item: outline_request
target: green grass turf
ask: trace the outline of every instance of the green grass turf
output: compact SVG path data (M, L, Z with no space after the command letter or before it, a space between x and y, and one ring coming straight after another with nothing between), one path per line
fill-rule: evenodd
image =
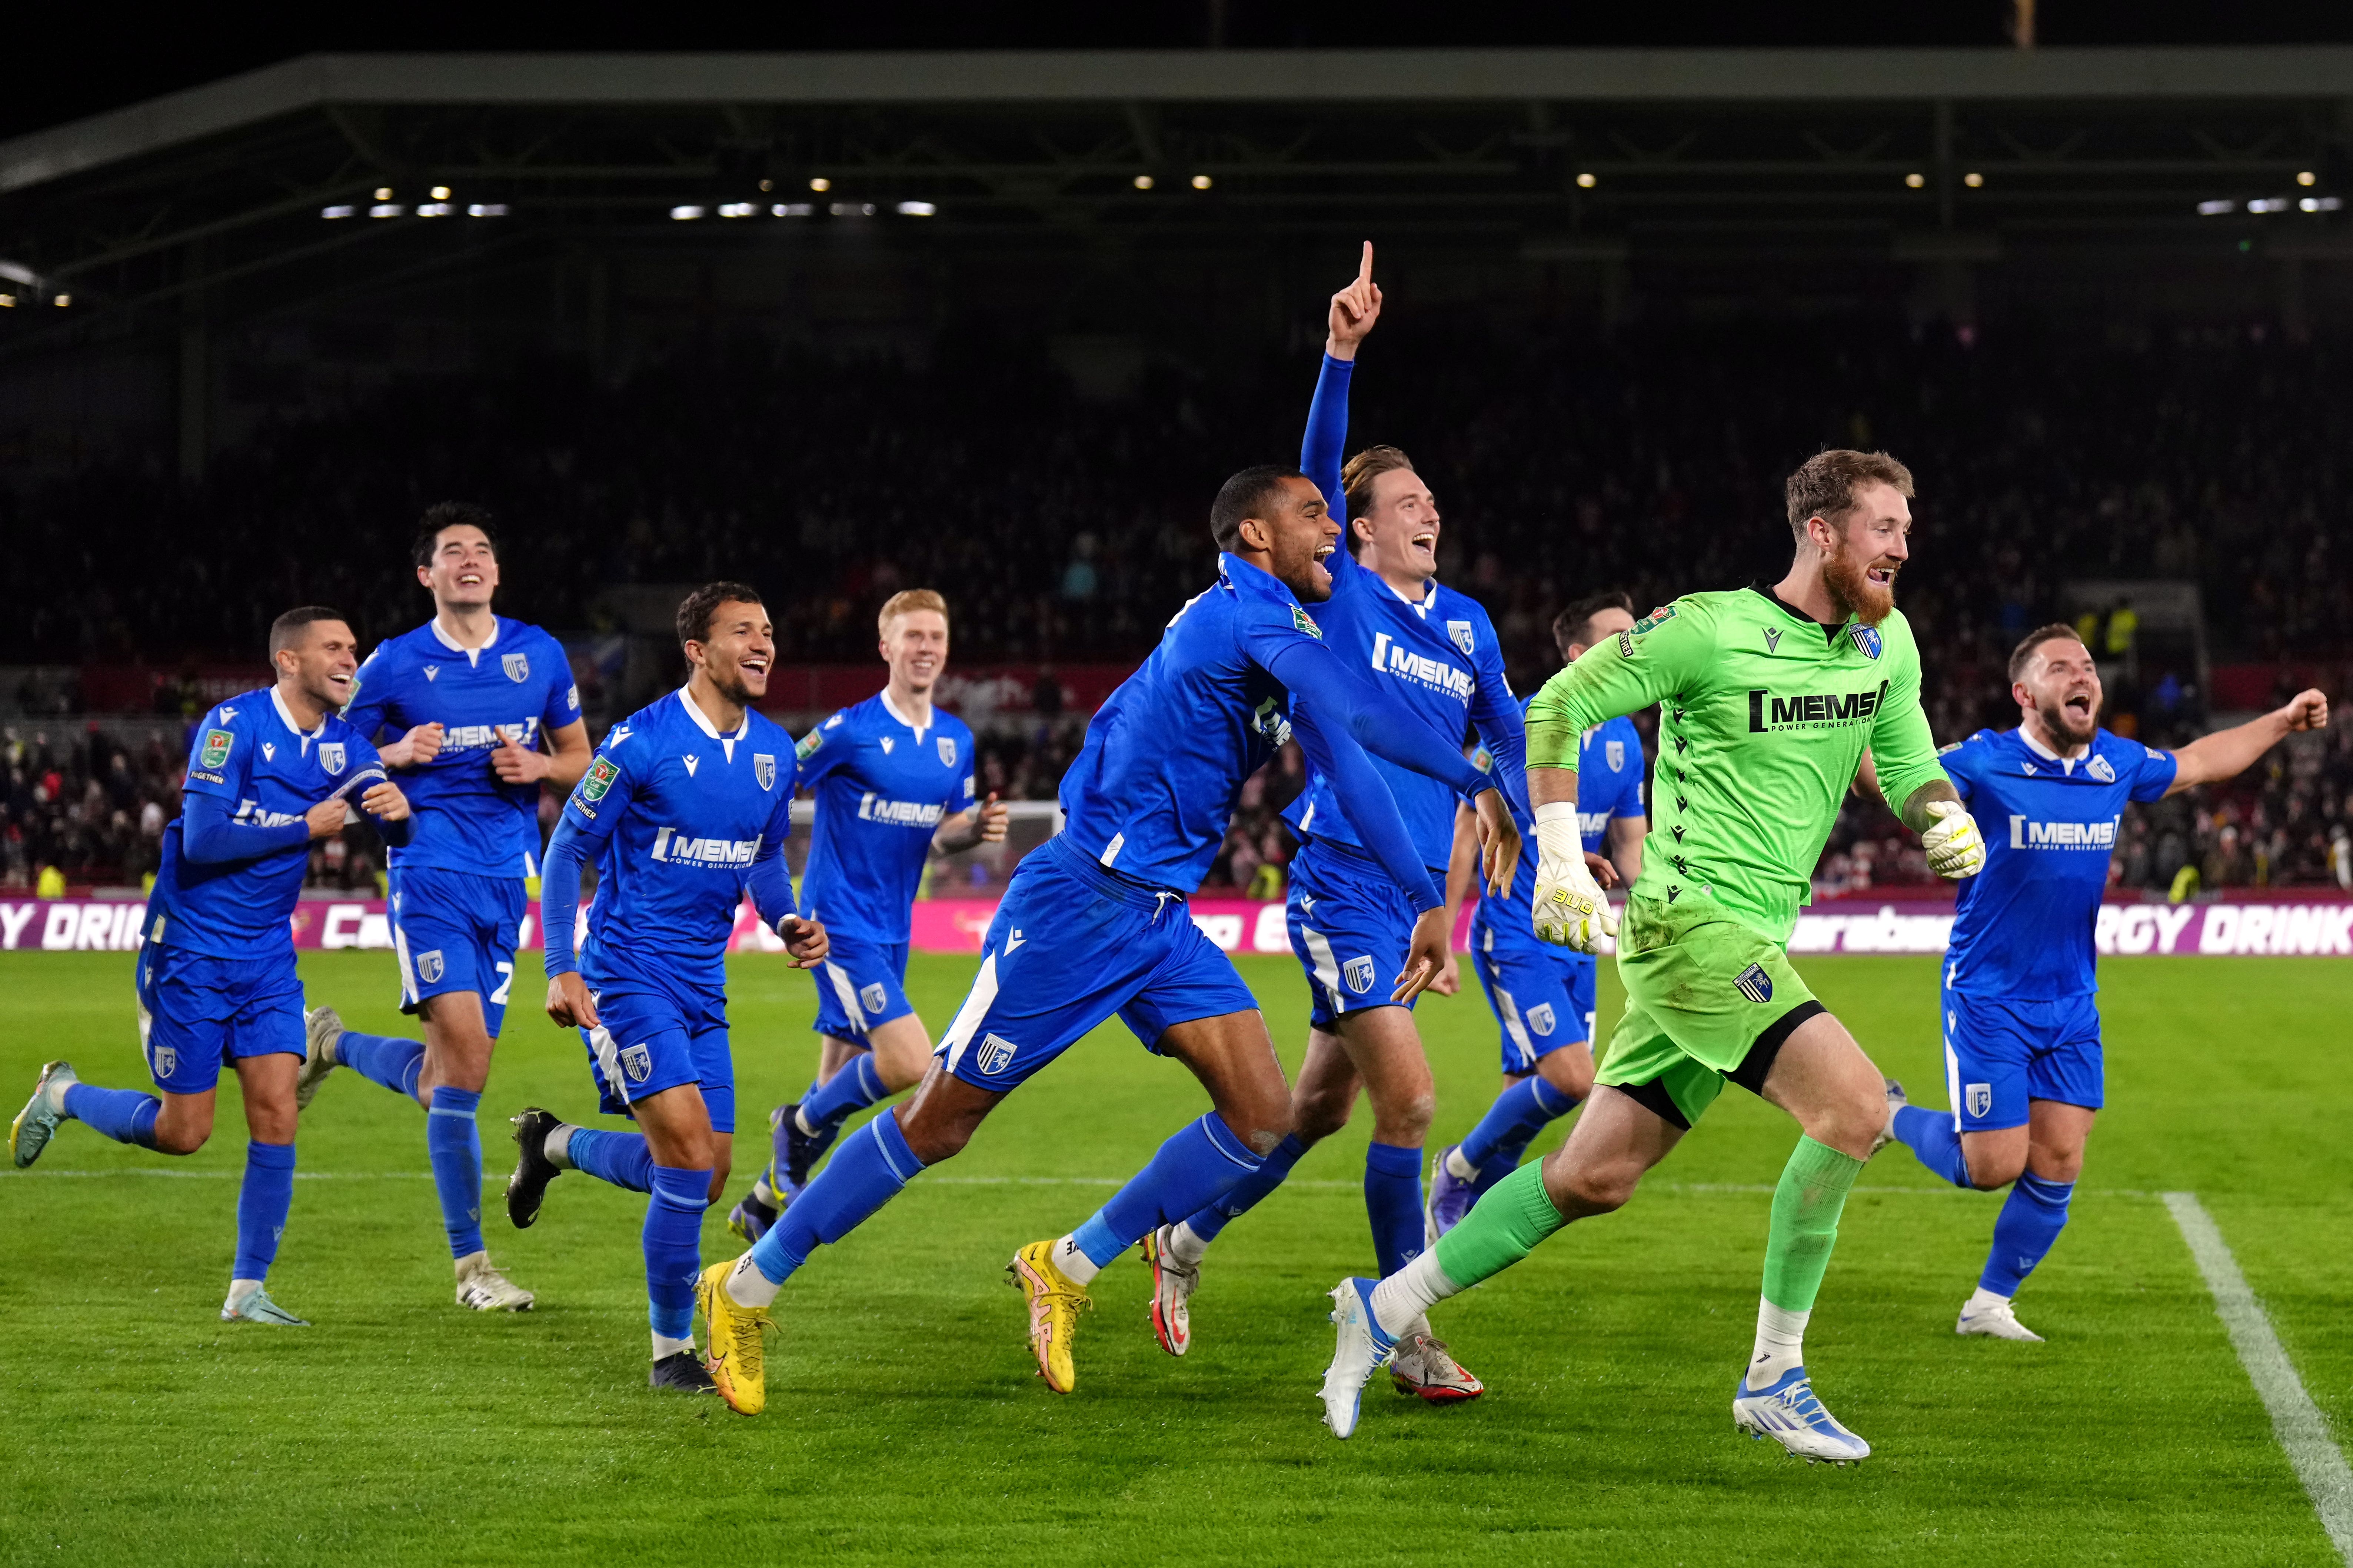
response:
M1472 1405L1431 1411L1375 1388L1357 1439L1339 1445L1318 1426L1314 1389L1330 1344L1322 1290L1371 1261L1357 1183L1365 1123L1308 1156L1291 1184L1230 1229L1209 1260L1188 1359L1164 1358L1145 1323L1146 1277L1132 1259L1105 1271L1079 1342L1080 1391L1058 1400L1033 1375L1003 1265L1017 1245L1073 1226L1204 1100L1186 1074L1106 1028L1010 1100L954 1165L923 1178L845 1245L821 1252L780 1300L766 1416L647 1391L638 1198L567 1175L531 1233L491 1226L494 1254L543 1304L527 1316L483 1318L455 1310L416 1110L347 1072L330 1081L301 1131L302 1180L272 1290L319 1326L282 1331L218 1325L242 1147L232 1079L214 1145L174 1163L67 1127L34 1173L0 1180L9 1263L0 1271L1 1560L11 1563L759 1561L1002 1558L1258 1563L1502 1560L1659 1563L2327 1563L2330 1552L2155 1191L2200 1192L2331 1417L2353 1421L2342 1009L2353 965L2327 960L2141 960L2105 966L2112 1088L2068 1234L2021 1302L2045 1346L1957 1340L1951 1323L1978 1271L1999 1199L1941 1188L1898 1146L1875 1162L1852 1202L1809 1345L1820 1388L1879 1455L1859 1469L1810 1468L1733 1435L1726 1404L1750 1341L1768 1195L1794 1134L1776 1111L1731 1091L1625 1213L1559 1235L1517 1269L1442 1310L1440 1327L1491 1391ZM0 962L8 1010L0 1063L9 1114L44 1057L67 1055L95 1082L139 1085L128 955L12 954ZM1805 973L1885 1067L1942 1103L1929 960L1810 960ZM733 1015L747 1123L807 1081L811 983L768 958L736 963ZM530 965L483 1111L490 1164L506 1160L505 1115L532 1100L576 1115L593 1105L579 1046L539 1017ZM1421 1012L1440 1079L1439 1134L1459 1138L1495 1089L1493 1031L1475 985ZM387 957L311 952L305 979L359 1027L396 1028ZM1288 961L1245 960L1287 1062L1303 1041L1303 984ZM936 1026L959 1001L969 963L918 957L909 991ZM705 1258L734 1251L714 1210Z

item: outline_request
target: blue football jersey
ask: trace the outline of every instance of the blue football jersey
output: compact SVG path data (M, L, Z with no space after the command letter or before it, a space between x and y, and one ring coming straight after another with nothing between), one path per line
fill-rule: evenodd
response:
M210 711L196 728L187 763L183 794L214 796L227 804L234 821L259 826L288 826L332 795L353 800L386 776L375 746L332 711L311 731L301 730L274 685L233 697ZM147 923L148 939L175 948L229 959L292 953L290 924L309 866L309 843L293 844L251 859L209 864L191 861L184 855L182 819L166 826Z
M2094 929L2125 802L2161 799L2176 777L2174 755L2099 730L2084 756L2063 761L2032 743L2019 731L1984 731L1942 752L1939 761L1970 810L1988 846L1984 870L1958 883L1956 918L1947 958L1947 984L1961 992L2025 1000L2058 1000L2095 990Z
M754 710L732 732L723 734L681 689L664 696L612 728L564 807L568 824L594 852L598 881L580 955L581 970L596 983L624 973L659 973L710 994L723 992L725 947L754 862L778 854L788 832L793 786L792 741L785 730Z
M1291 694L1268 668L1288 643L1321 639L1320 629L1284 584L1231 553L1220 553L1219 582L1179 608L1153 653L1099 708L1059 792L1068 838L1100 863L1140 882L1189 896L1206 874L1223 839L1244 779L1262 766L1290 734Z
M934 833L942 821L975 805L975 742L961 720L934 708L929 724L918 728L898 713L886 691L832 715L803 737L797 748L798 786L813 791L817 809L800 899L803 910L835 934L888 945L910 941L911 909Z
M1309 610L1340 657L1366 667L1397 710L1427 725L1432 743L1459 749L1472 728L1491 745L1523 733L1523 708L1511 697L1498 640L1481 604L1433 580L1418 604L1406 599L1376 574L1352 561L1342 548L1327 563L1335 577L1332 597ZM1448 785L1376 756L1374 760L1426 865L1442 878L1451 855L1457 795ZM1361 847L1331 782L1317 773L1282 815L1299 836Z
M1603 854L1611 821L1647 816L1643 789L1645 761L1640 736L1630 717L1620 716L1591 728L1580 739L1577 805L1584 848ZM1514 809L1514 824L1522 837L1522 852L1510 894L1499 900L1482 893L1474 916L1502 941L1522 940L1535 945L1532 900L1538 853L1533 819ZM1477 759L1483 769L1492 770L1492 763L1483 750Z
M539 784L506 784L489 761L502 728L525 748L545 750L541 734L581 719L578 690L561 644L537 626L501 616L489 644L471 651L458 647L435 621L379 644L358 670L355 690L343 716L373 742L396 740L414 726L437 721L446 727L440 751L431 762L400 772L398 782L412 805L417 825L411 843L392 852L392 864L405 869L427 868L507 878L537 874Z

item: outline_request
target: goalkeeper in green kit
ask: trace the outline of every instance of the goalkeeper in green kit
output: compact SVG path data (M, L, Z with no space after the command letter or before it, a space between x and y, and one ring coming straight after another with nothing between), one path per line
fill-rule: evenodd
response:
M1893 581L1908 555L1910 472L1884 454L1829 450L1809 460L1786 484L1796 558L1779 584L1683 596L1555 675L1528 710L1528 781L1540 850L1533 910L1537 937L1587 952L1614 932L1627 1005L1596 1076L1597 1089L1563 1148L1501 1182L1437 1245L1381 1282L1350 1279L1332 1291L1339 1342L1323 1390L1326 1423L1343 1438L1356 1428L1363 1387L1398 1332L1438 1301L1502 1272L1567 1223L1615 1211L1715 1100L1727 1079L1790 1113L1802 1131L1773 1196L1755 1352L1735 1391L1736 1425L1809 1459L1859 1460L1871 1449L1824 1409L1803 1366L1802 1334L1828 1264L1845 1196L1903 1098L1791 968L1784 949L1843 796L1868 748L1885 797L1922 838L1933 870L1957 879L1982 868L1985 844L1939 763L1920 701L1918 649L1894 603ZM1650 833L1621 930L1586 864L1575 806L1579 734L1589 727L1655 704L1661 709Z

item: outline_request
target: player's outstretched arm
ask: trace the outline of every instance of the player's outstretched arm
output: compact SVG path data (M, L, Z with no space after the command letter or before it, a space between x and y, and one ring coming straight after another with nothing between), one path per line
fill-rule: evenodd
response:
M236 820L227 801L214 795L191 792L184 796L181 850L191 862L216 865L248 860L307 843L311 838L327 837L341 829L345 810L340 797L324 802L291 823L266 826ZM332 826L321 832L320 824L331 819Z
M2220 782L2239 775L2290 733L2326 728L2329 718L2327 696L2316 689L2304 690L2284 707L2241 725L2204 736L2174 752L2177 773L2167 792L2168 795L2202 784Z
M986 844L1002 842L1007 836L1010 811L992 791L981 803L944 821L935 832L933 842L934 852L944 855L959 853Z

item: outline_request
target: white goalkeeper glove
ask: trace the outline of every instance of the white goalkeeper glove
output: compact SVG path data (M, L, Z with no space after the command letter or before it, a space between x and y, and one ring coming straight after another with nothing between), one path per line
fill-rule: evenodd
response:
M1956 880L1980 873L1986 858L1986 845L1972 816L1959 801L1937 801L1927 804L1926 813L1936 820L1922 837L1928 866L1938 877Z
M1599 952L1601 936L1616 934L1620 921L1585 861L1583 840L1576 805L1571 802L1554 802L1535 807L1535 824L1539 854L1533 897L1534 932L1540 941L1587 953Z

